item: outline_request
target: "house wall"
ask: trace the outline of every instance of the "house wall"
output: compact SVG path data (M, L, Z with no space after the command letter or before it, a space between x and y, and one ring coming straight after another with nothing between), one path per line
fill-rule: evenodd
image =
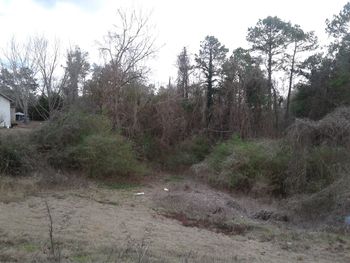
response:
M0 127L3 127L10 128L11 124L11 114L10 105L10 101L5 98L1 96L0 97Z

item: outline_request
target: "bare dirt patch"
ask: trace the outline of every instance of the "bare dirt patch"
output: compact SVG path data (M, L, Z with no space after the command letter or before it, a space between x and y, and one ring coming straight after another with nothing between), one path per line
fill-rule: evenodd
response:
M45 201L49 205L53 221L53 236L59 247L61 262L350 262L350 240L346 237L329 233L314 232L287 227L284 222L277 223L252 218L253 213L265 207L250 200L238 200L226 194L212 190L201 184L185 179L177 182L165 180L161 183L149 182L145 185L133 186L126 189L113 189L91 183L83 187L71 188L64 190L35 188L22 198L9 202L2 199L0 194L0 262L52 262L49 238L49 224ZM247 230L241 232L234 230L230 234L206 223L214 223L221 218L232 221L236 224L247 226ZM169 199L181 217L163 216L172 210L168 208ZM179 196L190 200L180 206L175 203L184 202ZM202 221L202 217L210 214L209 219ZM136 196L136 192L144 192L144 195ZM163 191L166 186L170 191ZM22 190L13 188L14 192ZM0 191L7 191L3 187ZM187 226L183 224L187 219Z

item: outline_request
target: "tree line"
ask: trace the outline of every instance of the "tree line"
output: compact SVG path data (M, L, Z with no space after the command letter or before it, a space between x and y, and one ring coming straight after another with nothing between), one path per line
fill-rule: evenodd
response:
M130 13L118 10L118 27L107 33L99 44L99 49L105 63L96 64L89 62L88 53L76 46L65 53L65 65L59 65L62 59L58 41L50 41L44 37L33 37L20 44L14 37L3 52L0 77L1 92L14 99L17 109L22 110L27 119L48 120L54 117L56 113L79 109L108 116L114 129L131 138L150 136L157 139L164 145L173 145L186 138L198 134L204 134L212 138L225 138L235 133L243 137L278 136L297 118L319 119L337 107L343 105L348 105L350 101L350 34L348 28L350 17L350 2L339 13L326 21L326 30L332 40L325 53L320 52L317 37L313 31L304 31L302 27L272 16L258 20L256 24L248 29L246 38L250 48L236 48L231 52L214 36L205 36L194 56L190 55L186 47L181 49L176 59L177 73L176 81L157 89L147 81L149 70L146 62L157 52L156 41L152 34L149 18L135 11ZM278 80L281 76L288 80L281 84Z

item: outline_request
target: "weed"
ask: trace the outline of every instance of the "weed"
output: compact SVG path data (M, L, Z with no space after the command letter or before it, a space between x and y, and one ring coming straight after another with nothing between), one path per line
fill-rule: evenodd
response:
M165 182L179 182L184 180L184 177L183 176L175 175L172 175L168 176L166 179L165 177Z
M39 250L41 248L35 244L31 243L25 243L27 244L23 244L21 247L21 249L28 253L33 253Z
M121 183L111 182L103 182L105 183L101 183L100 186L108 189L115 190L130 190L140 186L139 184L133 183L127 183L119 182Z
M73 262L81 263L90 262L91 259L90 256L81 254L79 254L72 257Z

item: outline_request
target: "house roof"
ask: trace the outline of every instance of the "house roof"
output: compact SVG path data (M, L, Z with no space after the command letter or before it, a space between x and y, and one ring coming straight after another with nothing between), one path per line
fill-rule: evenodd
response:
M11 102L12 102L14 101L7 96L0 92L0 96L1 96L6 99L10 101Z

